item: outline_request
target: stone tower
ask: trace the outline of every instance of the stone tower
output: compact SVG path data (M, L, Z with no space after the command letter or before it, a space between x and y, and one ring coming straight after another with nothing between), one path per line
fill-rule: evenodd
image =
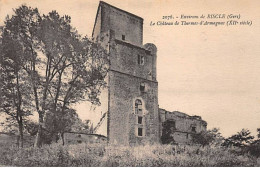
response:
M132 145L144 143L158 143L160 139L159 128L158 97L158 83L156 79L156 65L157 51L156 46L150 43L143 45L143 19L135 15L120 9L101 1L98 8L92 35L95 41L98 42L108 51L110 63L109 70L106 80L108 84L108 88L102 92L103 102L103 108L108 111L107 120L107 134L109 143L113 144Z

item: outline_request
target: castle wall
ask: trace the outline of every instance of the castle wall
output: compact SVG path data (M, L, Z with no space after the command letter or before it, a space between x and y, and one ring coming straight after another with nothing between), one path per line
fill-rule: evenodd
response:
M101 104L105 110L104 111L108 110L107 121L107 130L108 140L110 144L116 144L131 145L149 143L159 143L165 128L165 123L173 123L171 128L172 132L171 135L176 143L189 143L193 134L206 130L207 123L197 116L192 116L179 112L169 112L158 108L158 83L156 79L156 72L157 50L154 44L147 44L143 45L143 19L139 17L101 1L98 10L92 36L99 43L106 49L109 54L109 71L106 80L108 84L108 88L104 90L106 99Z
M156 81L156 73L153 69L153 67L156 67L154 61L156 57L156 54L152 55L150 51L146 50L147 49L137 47L119 40L115 40L115 43L110 48L110 60L111 64L110 69L113 70L139 77L145 79L152 80ZM138 56L140 56L144 57L144 64L142 65L138 64Z
M118 72L111 71L109 74L110 80L109 79L110 87L110 103L109 110L110 114L109 123L109 139L110 143L117 144L124 144L129 145L144 143L153 143L159 142L159 128L158 105L158 101L157 97L158 89L158 83L142 79L137 77L131 76ZM144 107L143 111L144 131L144 136L140 137L137 134L138 123L137 120L138 114L135 113L135 107L134 103L136 99L141 99ZM139 90L141 83L145 83L147 88L147 89L144 93Z
M108 86L107 93L108 102L101 103L102 107L104 108L108 107L107 126L107 133L109 143L129 145L150 142L148 143L159 142L159 126L158 103L158 84L156 80L156 54L157 50L154 44L147 44L143 47L143 19L139 17L103 2L100 2L92 35L95 40L108 51L110 64L107 79ZM135 113L135 101L138 99L142 100L143 108L142 112ZM142 124L138 124L138 117L142 117ZM141 127L142 131L142 136L138 135L139 132ZM141 85L144 89L141 90Z
M92 134L78 133L70 132L66 132L68 133L64 133L64 141L65 145L75 144L88 143L99 143L106 144L107 142L107 138L105 136Z
M124 36L125 40L124 41L137 45L142 46L143 40L143 19L120 9L112 6L104 2L101 2L98 11L94 29L92 36L95 38L101 33L109 31L110 30L114 30L116 39L122 40L122 36Z
M162 136L163 123L164 123L167 121L174 121L175 123L175 127L173 131L172 130L172 135L176 143L188 143L190 142L192 138L192 134L201 133L199 132L206 131L207 129L207 123L198 116L190 116L184 113L178 112L177 111L173 112L169 112L163 109L159 109L160 119L160 135Z

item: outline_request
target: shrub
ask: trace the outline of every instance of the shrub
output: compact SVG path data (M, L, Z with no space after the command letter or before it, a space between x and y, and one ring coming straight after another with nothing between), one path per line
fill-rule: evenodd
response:
M233 135L230 137L226 139L225 140L223 144L221 145L226 146L234 146L242 148L248 146L253 142L254 136L252 136L250 131L247 129L243 129L239 132L236 133L238 134Z
M221 136L221 135L218 128L213 128L213 129L205 131L203 131L197 134L193 134L192 137L192 141L194 144L198 144L203 146L203 147L207 145L213 144L214 145L221 145L223 140L225 139Z
M0 165L11 166L42 166L46 167L55 166L72 166L76 167L81 166L107 166L112 167L116 166L141 167L146 166L150 167L175 166L195 167L204 166L208 166L212 167L217 166L260 166L260 161L255 157L250 156L246 154L238 156L232 153L230 149L218 146L205 146L207 147L180 145L150 145L129 147L123 146L109 146L94 144L82 144L65 146L61 146L57 144L53 144L48 146L44 146L40 148L20 148L13 147L1 149L0 154Z
M251 155L258 157L260 157L260 139L258 140L257 140L248 147L248 150Z

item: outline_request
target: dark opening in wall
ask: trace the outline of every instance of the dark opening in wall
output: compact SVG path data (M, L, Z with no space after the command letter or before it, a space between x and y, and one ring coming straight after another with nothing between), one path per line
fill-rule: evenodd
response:
M125 40L125 35L122 35L122 40Z
M82 143L82 141L81 140L77 140L78 143Z
M191 131L194 132L196 132L196 127L192 127Z
M166 120L166 121L162 123L162 134L161 138L162 144L171 144L175 143L173 136L173 135L175 132L176 128L176 124L174 120Z
M138 116L138 124L142 124L143 118L142 116Z
M142 83L140 85L140 91L143 92L145 91L145 85L146 84Z
M78 137L80 138L81 136L79 133Z
M143 128L138 128L138 136L143 136Z
M140 55L138 55L138 64L140 65L144 65L144 56Z

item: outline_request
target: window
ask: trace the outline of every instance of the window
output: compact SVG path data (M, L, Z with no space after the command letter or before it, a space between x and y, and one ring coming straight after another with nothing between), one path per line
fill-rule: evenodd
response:
M141 92L145 92L145 85L146 84L142 83L140 85L140 90Z
M143 136L143 128L138 128L138 136Z
M135 107L134 105L135 109L135 135L138 137L143 137L145 133L145 121L144 110L142 101L140 99L136 99L135 102Z
M80 138L81 136L79 133L78 137Z
M144 65L144 56L138 55L138 64L140 65Z
M142 124L143 118L142 116L138 116L138 124Z
M188 139L188 132L186 135L186 139Z
M142 104L141 100L137 99L135 102L135 114L142 114Z
M193 126L191 130L192 132L196 132L196 127Z
M125 35L122 35L122 40L125 40Z

